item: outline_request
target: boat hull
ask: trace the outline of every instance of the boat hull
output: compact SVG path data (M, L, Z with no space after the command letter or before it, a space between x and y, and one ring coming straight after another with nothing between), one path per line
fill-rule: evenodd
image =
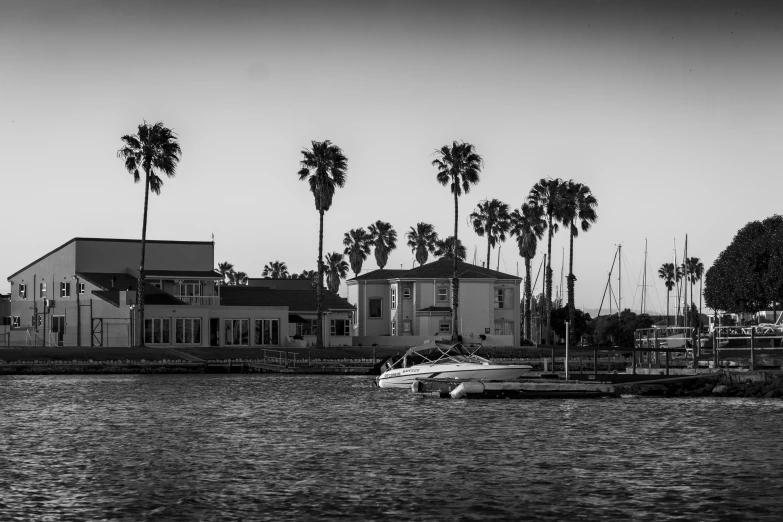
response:
M407 368L396 368L383 373L378 379L378 387L383 388L410 388L411 384L419 379L433 378L446 379L481 379L499 381L511 381L521 378L533 369L528 365L507 365L491 364L487 365L473 364L438 364L436 365L419 365Z

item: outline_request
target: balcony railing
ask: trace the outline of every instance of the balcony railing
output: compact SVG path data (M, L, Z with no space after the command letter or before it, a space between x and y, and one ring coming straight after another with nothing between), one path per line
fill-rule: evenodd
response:
M177 295L176 297L182 301L189 305L202 306L220 306L220 296L193 296Z

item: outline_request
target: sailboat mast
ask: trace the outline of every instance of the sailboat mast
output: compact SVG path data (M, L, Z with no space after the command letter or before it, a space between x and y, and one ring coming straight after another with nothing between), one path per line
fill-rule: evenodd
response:
M618 317L620 316L621 308L622 310L621 303L621 292L622 294L621 285L621 276L622 272L621 267L621 244L618 244Z
M642 300L641 307L641 314L645 314L646 296L646 281L647 259L647 238L645 238L645 252L643 274Z

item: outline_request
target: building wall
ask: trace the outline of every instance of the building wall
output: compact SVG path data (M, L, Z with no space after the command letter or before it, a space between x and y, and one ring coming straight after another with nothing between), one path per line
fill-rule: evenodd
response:
M141 249L140 241L79 240L68 246L75 247L75 265L77 270L81 272L124 272L127 267L138 269L140 261ZM148 242L146 246L145 259L145 269L196 271L214 269L214 243L168 243Z

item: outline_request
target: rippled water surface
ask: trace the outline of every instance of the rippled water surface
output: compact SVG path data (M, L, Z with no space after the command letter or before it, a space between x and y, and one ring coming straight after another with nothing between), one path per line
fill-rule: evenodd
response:
M304 520L316 518L458 520L517 519L556 520L636 519L727 520L738 518L780 520L783 499L783 401L755 399L651 399L461 401L424 399L404 391L372 389L370 377L237 375L45 376L0 378L0 520L144 519L149 520Z

